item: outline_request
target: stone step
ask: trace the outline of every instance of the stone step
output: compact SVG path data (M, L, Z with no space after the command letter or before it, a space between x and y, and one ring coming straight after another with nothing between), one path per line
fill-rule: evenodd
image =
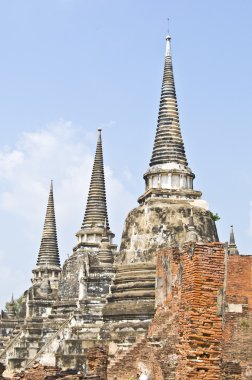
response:
M128 358L132 357L133 358L135 354L138 350L140 345L146 340L146 336L144 335L138 337L135 343L127 343L127 345L123 345L126 343L124 342L123 342L119 345L123 347L124 347L123 351L115 357L111 359L110 360L108 366L108 371L113 371L113 367L114 368L122 363L121 362L127 357Z

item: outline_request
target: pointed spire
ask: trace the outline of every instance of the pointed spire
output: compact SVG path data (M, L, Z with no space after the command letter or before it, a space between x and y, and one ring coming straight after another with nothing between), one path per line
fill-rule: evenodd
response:
M89 191L86 208L85 214L81 229L88 227L104 227L104 219L106 222L106 226L109 230L109 225L107 211L104 172L103 155L101 133L101 129L98 129L98 138L95 157L93 167L90 186Z
M165 63L161 96L160 102L158 122L155 139L150 166L172 163L183 164L181 165L187 166L187 160L180 128L179 123L179 118L176 95L172 64L171 55L171 37L167 34L166 41L166 50Z
M165 56L168 57L166 56L171 56L171 38L169 34L166 36L166 52Z
M233 225L231 225L230 228L230 239L228 247L228 253L231 255L239 255L239 250L238 252L237 246L235 241Z
M197 200L201 198L202 192L194 190L193 186L194 174L188 166L182 137L179 122L179 118L175 88L172 65L171 54L171 37L167 34L166 41L166 46L165 63L160 103L158 121L152 156L150 161L150 165L147 171L144 175L145 185L145 193L138 198L138 202L142 204L150 199L171 198L192 200L193 199Z
M57 237L56 225L54 205L53 188L53 180L51 183L48 202L45 219L42 237L39 253L38 255L37 266L51 266L49 265L60 267L60 261L58 248Z

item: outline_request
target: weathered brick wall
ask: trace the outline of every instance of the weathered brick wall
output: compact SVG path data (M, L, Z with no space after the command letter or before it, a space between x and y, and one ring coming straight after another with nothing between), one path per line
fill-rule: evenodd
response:
M88 350L87 359L87 375L91 377L98 376L100 380L107 380L107 360L108 356L106 348L101 345L96 345Z
M252 256L240 256L227 256L225 311L223 322L224 328L223 333L222 362L223 380L239 380L252 379Z
M149 330L149 334L157 334L158 330L163 332L162 343L164 349L160 351L159 362L162 357L161 365L163 372L163 378L168 380L177 379L216 379L220 379L221 373L220 363L221 359L222 325L222 308L225 266L225 255L223 245L219 243L199 244L190 243L185 246L182 252L175 249L159 252L157 263L156 301L158 309ZM161 319L166 313L166 320ZM166 367L162 364L166 363Z
M221 357L222 325L221 307L224 282L224 250L222 244L217 243L202 244L187 244L181 253L177 248L172 248L158 252L157 263L156 302L157 308L146 339L142 344L133 346L129 351L116 361L116 365L110 373L108 379L112 379L116 374L118 380L128 380L135 377L142 365L152 380L181 380L194 379L219 380L221 375L220 361Z
M219 380L221 373L220 365L222 336L221 295L223 291L224 279L224 252L223 245L219 243L199 244L195 244L191 243L184 247L182 255L183 268L181 292L181 303L179 311L180 335L180 340L178 349L180 356L175 379L200 379Z
M222 243L187 243L181 252L176 248L171 248L158 252L157 259L156 300L156 312L152 322L149 327L148 335L145 339L129 348L123 355L119 356L108 377L109 380L114 380L114 376L121 380L135 379L140 368L144 368L152 380L252 380L252 256L226 256Z

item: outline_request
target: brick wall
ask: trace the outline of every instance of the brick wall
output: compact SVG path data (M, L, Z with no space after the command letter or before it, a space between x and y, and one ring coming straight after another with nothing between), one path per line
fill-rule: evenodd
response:
M228 256L225 252L223 244L217 243L187 243L181 251L176 248L171 248L158 252L157 259L156 296L156 312L149 329L146 339L128 349L122 356L117 358L107 379L113 380L117 374L117 379L123 380L136 379L141 368L151 375L151 380L252 380L252 256Z
M101 345L96 345L88 350L87 359L87 375L91 378L97 376L97 379L102 380L107 380L107 376L106 372L107 366L107 350Z
M181 252L176 248L159 251L157 259L156 302L156 313L150 326L146 340L143 344L136 346L123 355L117 362L118 370L118 379L125 380L136 378L137 370L143 365L153 380L181 380L194 379L219 380L221 373L220 365L222 336L222 320L221 311L224 280L224 250L222 244L218 243L200 244L187 244ZM116 372L114 366L113 376ZM114 378L109 376L109 380Z
M252 256L240 256L227 256L227 263L226 285L225 312L223 322L224 327L223 334L223 343L222 364L223 380L239 380L252 379Z
M180 340L178 350L180 354L180 358L175 379L210 379L208 380L220 379L220 366L222 334L222 320L221 311L223 287L224 283L224 252L223 245L219 243L199 244L195 244L191 243L184 247L182 255L183 270L181 292L181 302L179 312L180 334Z

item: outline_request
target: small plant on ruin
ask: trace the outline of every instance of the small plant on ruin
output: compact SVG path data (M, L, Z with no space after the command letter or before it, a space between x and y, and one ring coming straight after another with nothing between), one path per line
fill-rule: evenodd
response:
M215 221L215 222L221 219L219 215L217 214L219 213L215 213L215 214L211 212L210 211L210 215L213 221Z

